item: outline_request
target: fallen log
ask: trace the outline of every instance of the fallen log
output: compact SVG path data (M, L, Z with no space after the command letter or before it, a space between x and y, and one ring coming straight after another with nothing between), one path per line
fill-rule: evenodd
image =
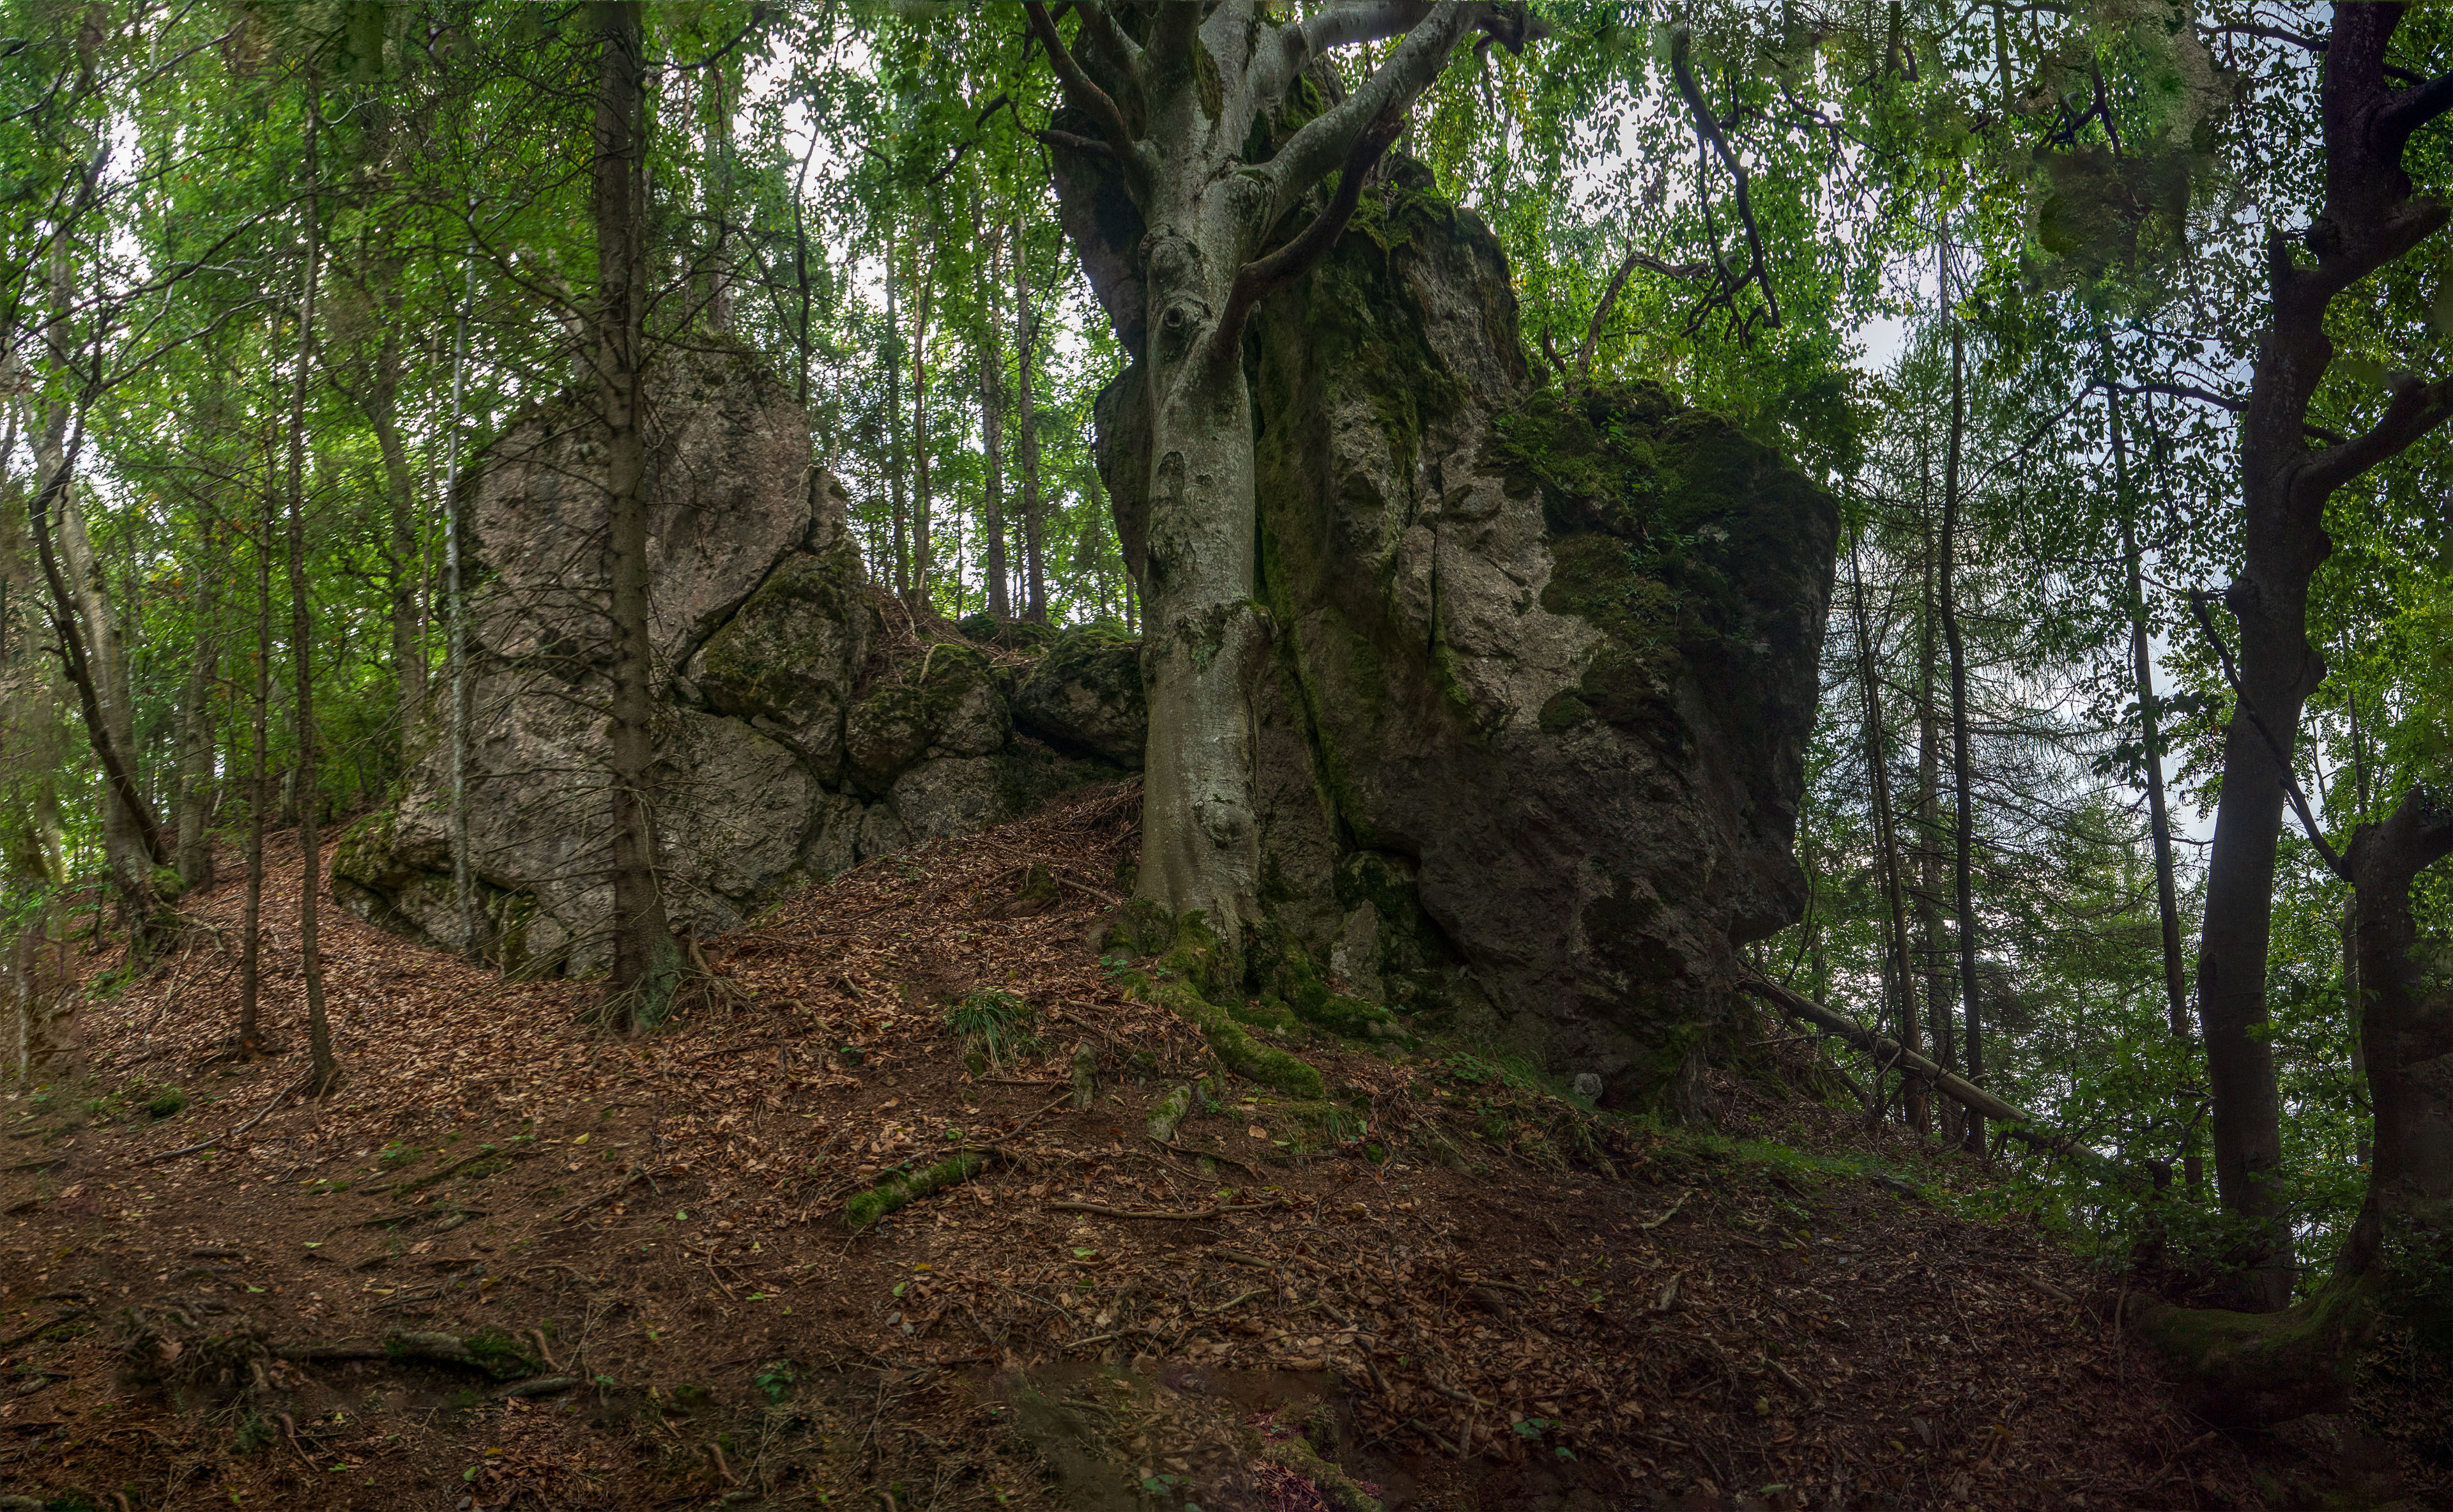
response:
M1743 980L1740 986L1794 1018L1825 1030L1885 1063L1902 1066L1927 1081L1936 1089L1989 1120L2001 1123L2006 1135L2038 1148L2067 1156L2096 1156L2068 1136L2044 1129L2031 1113L2003 1101L1889 1039L1866 1030L1840 1011L1757 976Z

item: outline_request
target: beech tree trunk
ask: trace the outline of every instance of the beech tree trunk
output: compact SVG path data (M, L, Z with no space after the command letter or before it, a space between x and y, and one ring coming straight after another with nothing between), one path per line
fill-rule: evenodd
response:
M929 494L928 465L927 346L933 296L933 278L921 273L919 249L915 244L912 259L918 296L911 350L912 394L912 473L910 576L910 604L913 613L926 613L930 601L932 559L931 504Z
M375 435L385 478L388 511L387 557L390 610L390 651L403 720L425 697L427 666L419 632L417 587L423 574L416 531L414 476L398 423L397 405L402 365L397 319L400 302L396 293L385 300L385 329L372 375L360 405Z
M240 967L240 1012L235 1040L241 1058L251 1060L265 1052L260 1026L262 913L267 823L274 798L269 770L269 746L272 647L270 567L274 534L274 499L269 484L269 442L266 446L267 486L262 494L258 533L252 545L256 567L256 614L251 721L251 759Z
M1274 629L1255 599L1256 467L1250 401L1240 360L1243 328L1256 302L1306 269L1335 243L1371 165L1402 129L1406 109L1472 30L1517 49L1534 26L1521 10L1488 5L1347 6L1266 28L1249 4L1158 6L1137 40L1101 0L1072 8L1080 26L1069 49L1044 3L1025 7L1071 109L1100 133L1095 140L1053 129L1043 136L1052 148L1110 164L1144 234L1098 252L1107 274L1138 274L1137 299L1109 278L1109 311L1141 362L1148 429L1143 662L1148 711L1139 894L1179 914L1200 913L1234 961L1260 911L1252 746L1254 680ZM1335 48L1384 41L1375 68L1358 88L1293 130L1265 163L1246 162L1246 147L1312 59ZM1337 191L1306 224L1296 215L1333 169ZM1281 224L1305 228L1264 257Z
M668 1013L680 985L682 956L664 911L656 872L658 851L650 793L655 680L649 617L648 513L642 403L644 282L645 60L641 5L635 0L594 0L590 7L601 48L594 135L593 201L600 288L595 318L596 389L608 452L608 565L611 625L609 752L613 909L610 1018L632 1032L653 1026Z
M178 715L178 785L174 809L176 829L175 866L183 886L190 889L209 885L213 876L209 828L217 785L215 781L216 721L213 716L213 695L218 683L220 642L215 626L217 564L209 539L194 571L193 618L197 630Z
M2367 1197L2341 1263L2346 1271L2364 1275L2400 1262L2401 1282L2431 1287L2436 1307L2453 1301L2453 1289L2443 1279L2453 1257L2453 955L2443 939L2423 940L2414 911L2411 886L2422 872L2453 853L2453 807L2423 786L2407 794L2389 817L2356 830L2346 855L2353 881L2360 1031L2374 1118L2374 1156Z
M319 122L311 74L305 154L307 187L296 368L290 403L287 473L288 575L290 600L297 819L302 868L298 926L310 1049L310 1090L317 1097L329 1095L337 1084L337 1068L330 1040L319 950L319 905L323 881L319 833L320 805L314 716L313 650L314 627L309 606L303 515L307 390L311 359L320 250L319 188L316 151Z
M2333 298L2418 248L2447 221L2446 205L2415 193L2401 158L2411 134L2453 106L2453 76L2400 89L2387 85L2385 51L2407 9L2402 4L2348 4L2335 7L2321 84L2325 198L2298 249L2280 229L2271 235L2267 273L2272 321L2261 336L2242 428L2243 565L2223 597L2238 622L2240 695L2227 727L2196 981L2212 1101L2217 1185L2224 1206L2263 1229L2260 1249L2244 1258L2242 1306L2276 1310L2289 1303L2295 1271L2288 1194L2282 1184L2281 1112L2264 989L2285 772L2268 740L2290 761L2304 703L2323 678L2324 664L2305 634L2308 584L2333 548L2322 517L2332 492L2403 450L2453 416L2453 382L2396 378L2383 415L2369 430L2312 451L2306 427L2309 405L2335 354L2324 322Z
M888 456L887 476L891 515L892 575L897 596L909 605L912 595L907 545L907 509L906 501L902 410L900 388L902 358L895 239L889 229L886 260L886 279L887 344L885 378Z

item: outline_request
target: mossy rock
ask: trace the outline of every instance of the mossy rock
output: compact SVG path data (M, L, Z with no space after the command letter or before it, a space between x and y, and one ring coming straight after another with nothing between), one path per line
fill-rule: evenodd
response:
M1042 652L1059 640L1061 632L1047 625L1027 619L999 619L983 611L965 616L955 623L956 631L972 642L1027 654Z
M845 752L851 773L877 792L886 791L893 778L931 754L971 757L988 755L1007 746L1011 734L1010 717L991 668L977 647L954 643L934 644L881 678L853 704L846 719Z
M857 558L848 544L826 554L797 553L785 559L707 644L696 663L696 685L711 709L757 722L829 770L840 751L843 720L854 684L884 627L874 597L860 583Z
M1262 1043L1246 1030L1229 1010L1213 1004L1187 983L1136 972L1129 975L1126 985L1138 998L1176 1012L1201 1028L1206 1042L1230 1072L1295 1098L1318 1100L1326 1095L1326 1084L1319 1070L1290 1052Z
M1141 768L1148 726L1138 640L1103 626L1071 629L1057 638L1015 692L1012 710L1018 726L1062 749L1076 751L1135 770Z

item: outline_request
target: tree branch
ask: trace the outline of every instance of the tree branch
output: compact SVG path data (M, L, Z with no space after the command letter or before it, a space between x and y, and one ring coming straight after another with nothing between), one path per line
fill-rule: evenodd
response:
M2204 402L2234 413L2241 413L2248 408L2247 401L2227 396L2189 385L2164 382L2135 384L2120 384L2116 382L2104 385L2118 393L2139 395L2157 393ZM2345 439L2341 433L2303 419L2302 426L2305 433L2330 445L2341 445Z
M1768 275L1768 264L1750 200L1747 174L1727 141L1694 75L1691 59L1691 29L1682 24L1672 30L1670 55L1674 83L1688 108L1699 137L1714 150L1733 177L1737 209L1746 232L1752 262L1748 271L1728 287L1732 296L1749 278L1761 288L1768 308L1767 323L1776 329L1781 323L1776 294Z
M1272 253L1243 265L1237 271L1225 310L1211 336L1215 355L1234 353L1239 348L1243 324L1254 305L1268 293L1299 277L1332 248L1355 209L1368 168L1404 130L1406 111L1402 104L1392 104L1353 140L1344 163L1337 189L1330 201L1297 236Z
M1033 30L1049 56L1050 62L1069 102L1088 115L1099 129L1116 161L1129 173L1139 179L1142 162L1131 134L1114 100L1087 77L1059 37L1043 0L1027 0L1025 10Z
M1298 24L1280 27L1255 59L1249 78L1250 98L1256 112L1270 109L1314 58L1340 47L1357 45L1403 34L1420 22L1432 7L1422 0L1361 0L1336 6Z
M1138 88L1145 88L1146 59L1142 49L1120 30L1099 0L1085 0L1073 7L1081 18L1081 30L1076 36L1087 36L1092 47L1106 55L1110 64Z
M2328 434L2334 444L2308 459L2303 476L2306 484L2328 493L2402 452L2453 416L2453 378L2423 384L2404 378L2395 387L2385 413L2373 428L2355 438Z
M2297 782L2291 760L2276 736L2257 711L2241 682L2230 652L2211 614L2204 589L2191 588L2188 597L2199 625L2217 653L2222 669L2242 713L2245 715L2262 739L2281 773L2281 783L2306 833L2330 871L2345 882L2353 880L2345 864L2323 835L2306 799Z
M1272 200L1266 218L1272 225L1285 214L1345 156L1356 138L1393 105L1401 111L1443 70L1457 41L1468 27L1481 29L1516 51L1526 39L1541 34L1540 23L1522 20L1511 8L1456 4L1436 6L1399 41L1381 65L1350 96L1301 127L1264 169L1273 180Z

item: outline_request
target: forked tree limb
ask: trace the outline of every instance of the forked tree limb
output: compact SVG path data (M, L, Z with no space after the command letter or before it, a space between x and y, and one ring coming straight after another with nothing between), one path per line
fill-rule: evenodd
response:
M1329 202L1297 236L1273 252L1239 268L1225 310L1211 337L1214 358L1230 361L1239 351L1244 322L1259 300L1307 271L1332 248L1352 215L1369 168L1405 129L1406 109L1397 102L1373 120L1352 143L1342 169L1339 185Z

